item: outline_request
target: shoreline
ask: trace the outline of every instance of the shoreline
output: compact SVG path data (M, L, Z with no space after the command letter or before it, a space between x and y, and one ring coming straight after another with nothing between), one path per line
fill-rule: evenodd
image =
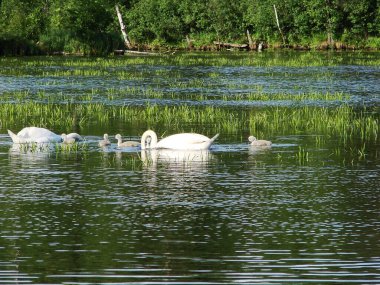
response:
M59 50L54 51L45 49L42 44L26 42L20 45L3 45L3 50L0 49L0 56L73 56L101 56L133 54L143 54L147 55L152 54L173 54L176 52L222 52L226 51L237 52L265 52L266 50L273 51L336 51L340 52L365 51L380 51L380 47L350 45L339 41L334 42L330 44L326 41L316 45L306 44L291 44L285 45L278 43L273 43L269 44L263 42L250 44L245 44L222 42L218 42L213 44L181 46L179 45L167 45L133 44L130 50L126 47L113 49L106 53L102 53L82 51L71 52Z

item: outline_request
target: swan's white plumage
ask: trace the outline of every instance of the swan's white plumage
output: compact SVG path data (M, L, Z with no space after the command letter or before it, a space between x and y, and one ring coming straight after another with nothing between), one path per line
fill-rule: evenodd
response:
M271 146L272 144L272 142L267 140L257 140L256 137L252 136L251 137L250 135L248 139L252 146Z
M44 128L34 127L26 127L19 131L16 136L12 131L8 130L8 133L14 143L45 143L62 142L62 138L61 136L54 133L49 130Z
M103 139L104 140L99 141L99 145L100 147L104 147L112 144L111 143L109 140L108 135L109 134L104 134Z
M67 144L72 144L79 141L82 141L83 139L79 134L75 133L71 133L66 135L65 133L62 133L61 136L63 140L62 143Z
M135 147L140 146L140 143L135 141L128 141L122 142L122 138L120 134L116 134L118 135L115 135L115 140L116 138L118 142L118 146L119 148L128 147Z
M171 135L165 138L160 141L158 141L156 133L151 130L147 130L143 135L141 139L141 149L152 148L164 149L185 150L202 150L209 149L212 144L219 134L216 135L211 139L206 136L200 134L192 133L183 133ZM150 137L151 141L147 142L148 137Z
M70 133L66 135L65 133L61 134L62 138L63 138L65 134L66 136L66 138L67 140L72 141L74 140L75 142L82 141L83 141L83 137L77 133Z

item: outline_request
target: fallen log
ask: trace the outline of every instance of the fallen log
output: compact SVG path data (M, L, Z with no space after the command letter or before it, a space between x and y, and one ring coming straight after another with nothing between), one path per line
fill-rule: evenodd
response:
M125 51L123 50L114 50L114 55L124 55Z
M135 54L148 55L158 55L161 53L151 52L137 51L129 50L125 50L125 53Z
M214 41L213 44L216 45L221 48L232 48L245 49L249 48L249 45L248 44L244 44L228 43L216 41Z

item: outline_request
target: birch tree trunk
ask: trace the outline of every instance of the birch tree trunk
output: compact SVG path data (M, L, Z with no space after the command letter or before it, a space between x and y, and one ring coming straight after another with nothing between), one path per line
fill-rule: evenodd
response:
M331 11L329 8L327 17L328 15L327 24L327 38L328 44L330 49L333 49L334 47L333 31L332 18L330 10Z
M124 23L123 22L122 16L118 7L118 5L115 5L115 7L119 22L121 30L124 40L125 44L128 49L132 49L132 46L129 40Z
M282 31L280 27L278 16L277 12L276 7L277 6L273 5L276 19L276 22L279 30L282 37L283 43L285 46L285 39Z
M254 43L252 38L248 29L247 28L246 32L249 44L249 47L251 50L254 49Z
M193 42L187 34L186 36L186 41L188 45L188 47L191 51L193 48Z

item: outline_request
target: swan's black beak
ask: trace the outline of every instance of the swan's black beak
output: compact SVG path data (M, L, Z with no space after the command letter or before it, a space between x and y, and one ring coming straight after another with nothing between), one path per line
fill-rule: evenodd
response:
M145 142L145 144L146 148L150 148L151 143L152 139L151 136L148 136Z

